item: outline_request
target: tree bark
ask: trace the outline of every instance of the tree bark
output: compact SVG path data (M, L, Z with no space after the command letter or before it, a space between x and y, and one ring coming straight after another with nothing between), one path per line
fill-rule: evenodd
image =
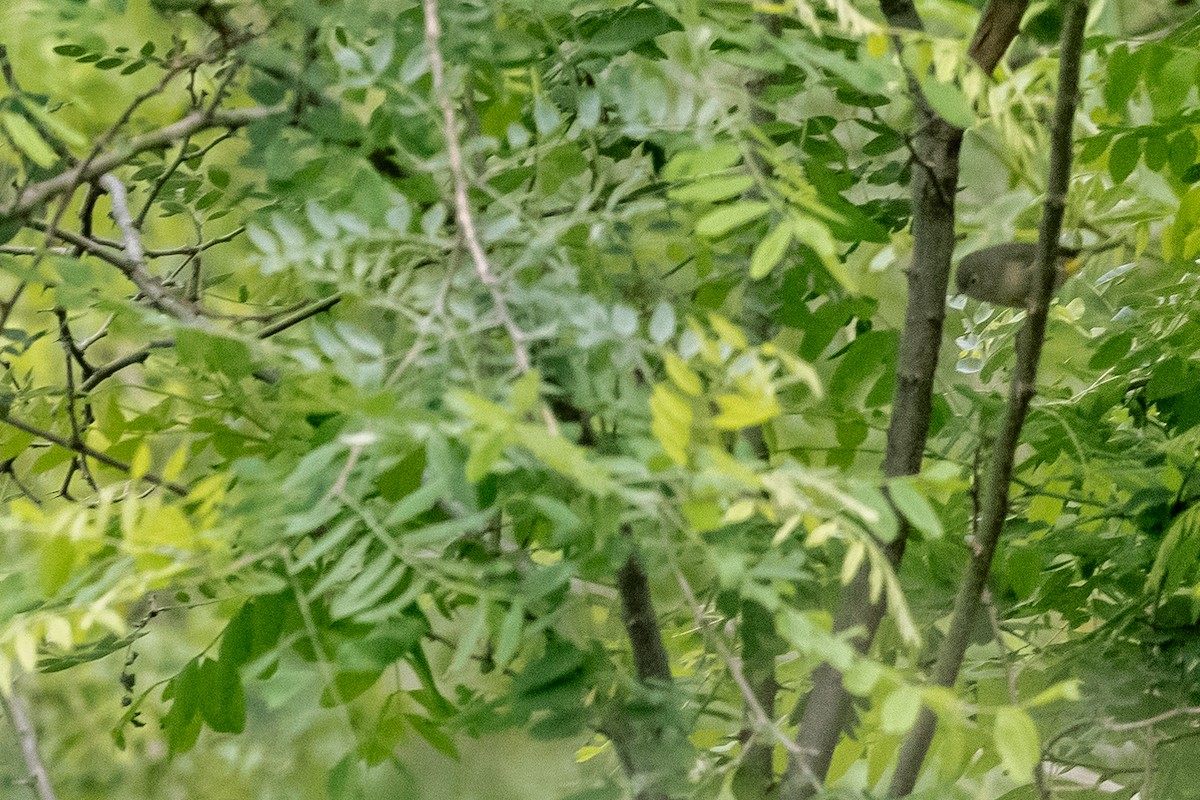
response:
M616 573L617 590L621 605L622 619L630 645L638 680L649 687L654 685L667 686L672 683L669 658L663 640L653 603L648 577L628 526L624 526L623 531L631 546L630 554ZM666 752L668 748L669 721L652 715L633 715L626 706L613 709L601 730L612 742L623 770L633 787L637 800L665 800L670 796L664 784L672 773Z

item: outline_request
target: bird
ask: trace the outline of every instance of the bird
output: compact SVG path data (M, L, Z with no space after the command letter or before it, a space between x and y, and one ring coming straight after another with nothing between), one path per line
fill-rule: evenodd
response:
M963 257L959 264L956 276L958 293L997 305L1020 308L1028 306L1036 263L1038 244L1029 242L1009 242L974 251ZM1060 247L1057 261L1054 286L1055 292L1078 270L1082 262L1079 249Z

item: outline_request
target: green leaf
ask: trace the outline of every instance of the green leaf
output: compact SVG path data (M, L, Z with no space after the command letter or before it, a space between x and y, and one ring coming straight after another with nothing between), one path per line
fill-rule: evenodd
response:
M537 405L540 394L540 376L536 370L531 370L520 377L513 385L510 395L510 403L515 413L524 415L534 410Z
M472 483L477 483L487 475L500 459L512 439L507 431L500 429L486 430L472 439L469 454L464 469L466 479Z
M1107 370L1113 366L1128 353L1132 346L1133 340L1133 331L1122 331L1108 338L1095 351L1088 362L1089 369L1100 371Z
M405 564L391 564L391 559L378 555L373 563L354 579L329 605L330 618L336 620L347 618L374 607L387 595L397 588L409 574L410 568ZM384 570L378 569L380 564L384 565Z
M653 5L647 7L631 7L616 12L613 19L600 27L583 41L584 46L590 50L610 56L616 56L626 53L642 44L667 32L681 29L679 22Z
M67 123L61 115L49 111L46 107L35 102L30 97L21 98L21 105L27 115L35 118L44 126L64 143L74 147L81 148L89 145L90 141L85 135Z
M793 225L786 223L781 223L769 232L756 247L751 257L750 270L751 279L760 279L770 273L785 255L792 240L794 230Z
M1040 749L1039 736L1036 726L1026 711L1018 707L1006 706L997 709L994 732L994 743L1004 768L1014 780L1023 781L1030 780L1035 766L1040 758Z
M388 502L395 502L415 491L420 487L426 464L425 452L424 448L418 448L407 455L392 467L379 474L375 481L375 485L381 497Z
M761 424L781 414L781 407L774 394L766 393L756 395L741 394L719 394L714 400L721 411L712 418L712 424L719 429L734 430Z
M1109 153L1108 166L1111 177L1116 184L1124 183L1136 166L1141 156L1141 141L1133 135L1126 135L1115 139Z
M957 127L964 129L971 127L975 122L975 115L970 103L960 88L952 84L939 82L930 76L921 81L921 88L931 107L947 122Z
M245 697L240 677L234 666L209 659L204 659L200 666L198 677L199 705L200 714L206 723L213 731L227 733L240 733L245 727Z
M1115 114L1124 114L1125 107L1141 79L1142 73L1142 66L1145 60L1140 48L1131 52L1127 45L1122 44L1111 51L1107 62L1107 78L1103 83L1103 90L1107 108Z
M501 625L496 641L493 659L497 668L504 668L512 659L520 642L520 636L525 620L525 605L521 598L516 598L507 611Z
M912 686L901 684L884 699L880 709L882 723L881 727L884 733L893 734L901 734L906 732L915 724L922 706L922 699L920 690Z
M680 202L709 202L714 203L729 199L740 195L752 187L755 181L748 175L730 175L700 179L688 185L673 187L668 192L668 197Z
M770 209L770 205L762 201L743 201L719 208L706 214L696 222L696 234L708 238L719 238L744 225L765 215Z
M654 388L650 399L651 421L652 432L670 458L680 465L687 462L687 450L691 437L691 429L693 414L690 402L662 384L658 384Z
M897 508L914 527L933 539L941 538L944 533L941 521L933 507L917 487L916 482L910 478L897 478L888 483L888 495Z
M730 169L741 161L742 154L740 148L735 144L717 144L710 147L701 149L683 150L671 158L662 168L662 176L665 181L676 182L716 174Z
M14 146L33 162L43 168L48 168L56 162L57 156L31 123L22 115L10 111L0 112L0 119Z
M699 375L681 358L672 352L665 352L663 356L664 360L664 366L668 376L675 385L686 394L692 397L699 397L703 390L703 385Z
M365 795L359 777L359 760L355 752L346 754L329 772L326 781L327 790L326 795L330 800L360 800Z
M1168 162L1173 173L1181 177L1191 166L1195 165L1197 152L1197 139L1191 131L1185 129L1172 138L1169 145Z
M1146 139L1143 154L1145 164L1151 170L1157 172L1163 168L1168 160L1169 146L1166 138L1161 136L1152 136Z
M422 716L411 714L405 714L405 718L412 726L415 731L434 749L451 759L458 760L459 756L455 742L437 727L435 723Z
M486 630L489 605L485 599L479 598L471 615L465 622L465 626L447 670L448 674L457 674L463 670L480 643Z

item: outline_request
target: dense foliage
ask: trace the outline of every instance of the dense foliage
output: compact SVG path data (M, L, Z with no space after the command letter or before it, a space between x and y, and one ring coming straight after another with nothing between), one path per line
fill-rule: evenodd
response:
M151 0L20 0L1 9L0 190L0 682L16 739L2 761L13 784L37 775L35 745L50 779L7 792L66 797L733 797L882 796L922 706L939 722L916 794L936 798L1187 797L1196 783L1200 598L1200 319L1195 315L1200 247L1200 20L1185 3L1090 3L1062 242L1083 249L1085 265L1052 302L1035 398L1017 448L1007 523L953 688L929 680L968 560L1026 311L950 298L928 429L916 431L919 474L883 464L897 434L892 399L917 379L902 350L911 259L931 120L963 139L954 197L927 189L957 220L957 253L1036 236L1046 190L1064 11L1058 4L994 1L984 14L1014 9L1022 30L994 73L968 47L983 9L952 0L762 4L717 0L423 0ZM849 692L825 773L811 774L795 737L823 663ZM838 624L850 586L860 605L886 601L884 623Z

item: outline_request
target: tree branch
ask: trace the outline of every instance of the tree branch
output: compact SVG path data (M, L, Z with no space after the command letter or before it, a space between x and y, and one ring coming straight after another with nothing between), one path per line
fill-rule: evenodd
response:
M1004 425L994 448L991 470L982 494L980 520L972 554L957 595L948 633L941 644L931 680L936 686L951 687L956 682L1007 513L1012 472L1020 435L1036 386L1037 372L1044 340L1050 299L1053 295L1058 245L1070 177L1074 120L1087 9L1086 0L1069 0L1066 6L1060 57L1058 90L1052 130L1047 196L1039 231L1036 291L1031 299L1028 316L1018 337L1016 359ZM907 796L915 784L936 727L936 716L926 707L901 748L889 793L893 797Z
M89 457L103 464L128 474L132 472L132 466L112 457L81 442L73 442L55 434L13 417L9 414L0 414L0 421L72 452ZM148 471L139 478L148 483L165 488L180 496L187 496L189 489L181 484L167 480Z
M235 129L280 113L286 113L286 107L255 107L220 111L208 110L193 112L172 124L151 132L131 137L121 145L95 157L89 162L28 186L6 206L0 208L0 218L19 218L29 213L46 201L65 192L73 191L80 184L96 180L102 175L124 164L135 155L146 151L160 148L204 130L218 128Z
M57 796L50 782L47 770L39 752L37 736L31 717L23 699L14 688L9 696L0 691L0 703L16 734L29 777L31 787L39 800L57 800Z
M169 294L158 279L149 272L139 232L136 228L128 204L128 196L124 184L111 173L104 173L97 182L110 195L112 216L124 238L125 262L117 265L148 299L154 307L179 319L188 320L195 318L196 313L193 308Z
M526 344L527 336L517 325L511 314L505 297L476 232L473 213L468 198L468 182L457 131L458 125L456 111L445 86L445 65L440 49L441 28L438 16L437 0L424 0L424 21L425 45L429 60L434 93L442 109L448 160L452 176L456 221L480 279L490 294L497 313L512 342L518 370L523 373L530 369L531 363Z
M983 13L968 51L969 54L986 73L992 73L1017 35L1021 20L1028 6L1028 0L991 0Z
M642 566L640 555L634 549L617 573L617 590L621 601L622 619L630 643L638 678L643 682L655 680L669 684L672 680L669 659L662 641L662 637L651 597L648 578Z

